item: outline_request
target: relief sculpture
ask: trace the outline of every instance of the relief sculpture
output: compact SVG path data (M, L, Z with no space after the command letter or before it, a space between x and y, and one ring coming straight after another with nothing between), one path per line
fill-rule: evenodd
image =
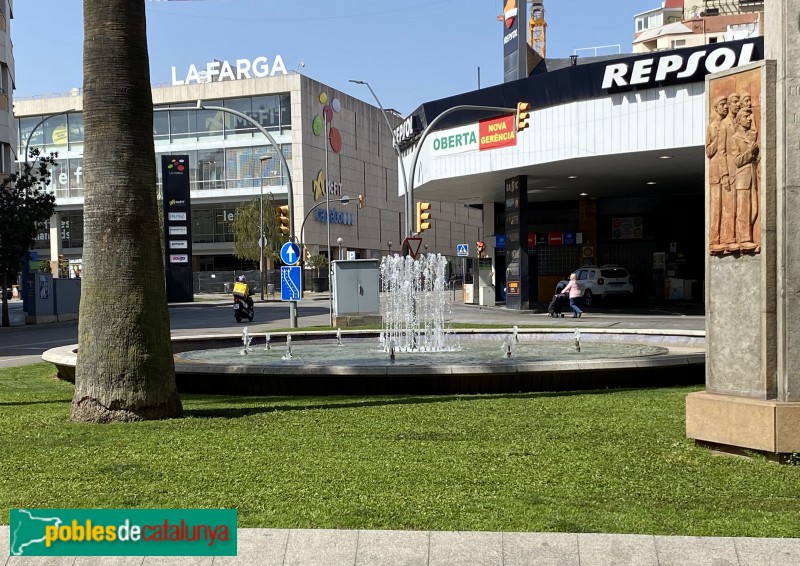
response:
M752 93L729 80L718 85L711 93L710 117L706 132L706 156L708 160L708 170L709 252L714 255L760 253L759 190L759 172L760 148ZM738 81L753 86L753 81ZM726 91L719 87L730 89Z

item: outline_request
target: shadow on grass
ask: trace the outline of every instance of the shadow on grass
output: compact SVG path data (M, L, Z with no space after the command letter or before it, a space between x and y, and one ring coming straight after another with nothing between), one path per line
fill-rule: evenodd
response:
M267 413L315 410L333 410L388 406L417 405L439 403L492 400L499 399L524 399L569 397L581 395L599 395L642 390L638 388L539 392L511 394L443 395L439 396L410 396L374 399L343 397L326 397L324 401L316 397L306 398L311 402L304 404L280 405L288 399L281 397L192 396L186 396L182 399L193 404L205 401L209 403L247 406L211 408L184 408L185 417L202 418L238 418ZM294 397L293 400L298 403L302 402L303 397Z
M0 407L28 406L35 405L60 404L71 404L71 399L59 399L61 400L37 401L29 401L7 402L0 402Z

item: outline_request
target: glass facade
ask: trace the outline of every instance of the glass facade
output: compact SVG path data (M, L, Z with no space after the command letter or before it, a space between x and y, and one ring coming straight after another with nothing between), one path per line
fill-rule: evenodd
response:
M194 103L176 103L155 108L187 108L187 111L154 111L153 132L155 142L167 142L191 140L206 141L214 139L242 139L262 136L258 129L242 118L222 111L208 110L197 110ZM84 134L82 113L77 112L46 117L41 115L17 119L19 155L23 155L25 145L42 148L45 152L58 151L82 151ZM291 109L289 92L262 96L203 101L206 106L220 106L240 112L254 119L258 124L271 133L283 134L291 131Z
M189 154L190 171L191 191L258 188L263 181L264 186L283 186L288 184L287 173L276 153L258 129L242 118L223 111L211 110L197 110L193 103L181 103L158 108L188 108L184 111L154 112L153 133L156 144L156 164L159 186L161 174L160 155L165 154ZM83 157L63 157L64 152L83 152L84 133L82 113L70 113L51 117L33 116L18 119L19 155L23 155L26 143L45 152L62 152L52 176L50 187L58 199L83 198ZM291 130L290 94L283 94L205 101L205 105L229 108L253 118L266 130L281 134ZM219 147L210 149L186 150L171 147L171 143L198 142L213 142L219 140ZM226 147L235 140L264 141L264 145L247 145L243 147ZM291 144L281 144L281 150L290 168L292 156ZM271 156L268 161L261 161L262 156Z
M232 203L226 206L221 204L216 207L193 207L191 212L192 218L192 243L229 243L234 242L234 235L231 226L236 214L237 203ZM82 211L61 212L60 220L61 224L61 248L83 248L84 223ZM50 250L50 220L40 223L32 249L41 250Z

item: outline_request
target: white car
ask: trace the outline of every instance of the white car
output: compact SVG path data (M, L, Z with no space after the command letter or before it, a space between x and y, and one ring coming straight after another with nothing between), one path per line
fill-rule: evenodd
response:
M601 266L585 265L575 270L578 285L581 291L585 306L591 306L599 300L613 295L632 297L633 293L633 286L630 281L630 276L627 270L616 265L609 264ZM561 281L557 286L561 288L566 285L568 281Z

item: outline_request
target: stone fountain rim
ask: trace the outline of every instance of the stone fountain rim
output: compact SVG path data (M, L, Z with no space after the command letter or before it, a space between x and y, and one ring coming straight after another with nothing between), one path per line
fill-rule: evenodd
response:
M490 361L478 364L467 363L402 365L381 367L344 364L326 366L326 372L333 375L416 374L452 374L497 372L502 373L518 373L563 372L653 367L677 367L705 363L705 332L701 330L651 329L525 328L517 328L519 335L571 335L578 329L583 337L639 336L642 342L653 343L666 348L667 352L661 355L574 361L546 361L494 364ZM260 366L232 364L228 366L180 359L180 352L176 352L176 374L201 374L205 373L293 375L319 373L320 364L309 364L307 369L295 365L282 367L278 363ZM56 366L60 377L74 382L78 345L73 344L50 349L42 354L42 359ZM248 332L250 337L284 337L291 334L293 338L336 338L336 331L317 331ZM241 342L241 334L204 334L204 335L172 337L173 344L222 341ZM514 328L493 328L489 329L451 329L448 333L464 335L510 335ZM342 337L377 337L381 330L342 330Z

